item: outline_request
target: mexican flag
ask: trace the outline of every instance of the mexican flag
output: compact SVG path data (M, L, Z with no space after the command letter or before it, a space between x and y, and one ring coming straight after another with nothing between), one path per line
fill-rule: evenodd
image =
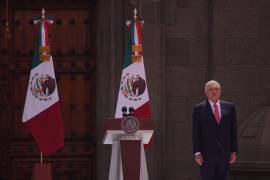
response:
M134 112L135 116L141 118L151 118L150 105L147 84L145 72L144 63L142 52L142 38L141 29L144 22L137 20L132 21L127 21L127 25L131 27L131 36L129 37L129 41L128 46L126 50L124 65L122 72L122 74L116 110L115 118L122 118L122 107L124 106L128 108L133 107L135 111Z
M49 42L48 37L48 26L53 22L50 20L48 20L43 17L41 20L36 20L35 23L40 23L40 30L38 38L36 42L35 50L31 69L28 87L26 97L22 120L26 127L32 135L38 146L41 152L46 156L48 156L54 153L64 145L64 135L63 124L60 111L60 107L55 75L52 56L50 54Z

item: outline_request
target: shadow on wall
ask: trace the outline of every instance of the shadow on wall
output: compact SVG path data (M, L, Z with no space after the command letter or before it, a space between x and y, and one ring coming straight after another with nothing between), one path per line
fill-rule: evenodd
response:
M231 169L230 180L270 180L270 107L263 107L254 113L241 124L238 131L239 137L238 136L239 142L239 158L237 162L233 165Z

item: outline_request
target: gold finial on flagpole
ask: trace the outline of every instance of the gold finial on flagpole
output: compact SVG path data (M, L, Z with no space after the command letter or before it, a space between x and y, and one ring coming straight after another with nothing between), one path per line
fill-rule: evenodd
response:
M137 18L137 14L138 12L136 8L134 10L134 20L138 19Z
M41 13L42 11L42 19L45 19L45 9L43 7Z

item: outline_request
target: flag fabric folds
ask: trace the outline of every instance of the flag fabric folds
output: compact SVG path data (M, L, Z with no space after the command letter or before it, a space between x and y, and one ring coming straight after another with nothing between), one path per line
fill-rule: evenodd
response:
M124 65L122 71L120 86L118 97L117 105L115 114L115 118L122 118L122 107L128 107L126 108L133 107L134 109L134 115L139 118L151 118L150 104L147 85L145 70L144 65L144 61L142 51L142 33L141 33L143 21L136 20L132 21L127 21L127 26L131 27L131 33L129 39L128 45L126 49Z
M64 145L64 135L63 122L61 116L59 99L55 75L52 56L50 55L50 51L48 35L48 26L52 24L52 20L48 20L44 18L35 21L35 24L38 23L40 24L40 29L35 48L32 64L29 80L25 103L22 120L26 127L32 135L38 146L41 152L46 156L48 156L54 153Z

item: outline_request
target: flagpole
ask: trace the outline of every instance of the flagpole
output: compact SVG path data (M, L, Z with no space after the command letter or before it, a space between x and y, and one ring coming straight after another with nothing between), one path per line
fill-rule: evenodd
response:
M40 152L40 164L43 164L43 154L44 153Z

